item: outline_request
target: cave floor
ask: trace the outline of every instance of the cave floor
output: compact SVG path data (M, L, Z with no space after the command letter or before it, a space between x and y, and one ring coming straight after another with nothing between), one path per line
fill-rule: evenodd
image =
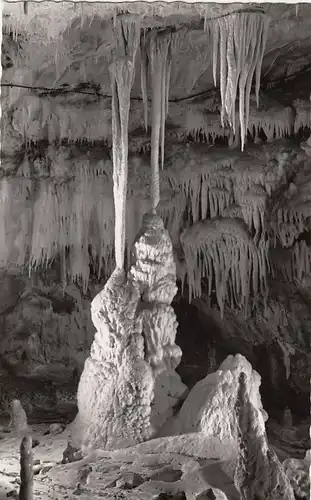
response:
M78 497L82 500L98 500L104 498L114 500L155 500L160 493L176 493L184 490L187 499L195 500L196 495L210 487L217 488L226 493L228 500L240 500L233 483L234 464L228 460L216 460L208 457L208 452L204 459L179 453L165 452L165 437L163 441L162 452L152 451L152 446L146 446L146 451L133 452L134 448L115 452L96 452L78 462L62 465L63 451L67 448L68 429L57 435L46 434L50 425L43 424L31 426L31 435L36 445L33 450L34 454L34 499L39 500L72 500ZM0 500L18 498L20 465L20 457L19 452L21 437L5 431L0 432ZM270 422L269 427L270 441L281 459L304 456L306 444L301 441L297 446L297 433L303 435L303 429L284 429L275 422Z
M80 461L65 465L61 465L62 456L67 444L68 434L67 430L56 436L44 435L49 426L32 426L31 433L33 440L40 442L34 449L35 468L38 472L34 477L34 498L40 500L72 500L78 497L82 500L97 500L105 498L113 500L147 500L156 499L160 493L177 493L184 490L187 499L195 499L197 494L212 486L226 492L229 500L239 500L238 494L233 484L232 475L232 467L229 461L224 461L212 459L199 459L175 453L140 453L135 456L125 450L118 452L96 452L89 457ZM0 500L11 498L18 498L20 465L19 460L19 451L21 436L16 437L10 434L3 434L0 443ZM116 483L119 479L129 483L129 487ZM134 477L140 483L132 488Z

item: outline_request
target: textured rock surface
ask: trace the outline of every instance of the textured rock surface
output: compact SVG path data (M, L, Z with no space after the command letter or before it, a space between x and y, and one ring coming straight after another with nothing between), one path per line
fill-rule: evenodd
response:
M204 492L200 493L196 498L196 500L228 500L228 498L225 494L225 493L218 489L214 488L209 488Z
M243 353L262 377L262 393L265 409L281 413L287 405L293 414L293 427L275 436L284 444L284 436L300 445L300 455L309 444L296 430L297 415L309 415L310 365L310 287L311 283L310 140L306 141L311 130L310 79L310 5L261 5L272 16L263 63L259 106L251 95L247 147L242 154L229 129L220 124L220 89L213 84L211 39L218 22L208 22L209 32L204 29L203 15L214 17L237 7L212 4L202 6L180 5L173 16L174 5L148 6L140 4L139 9L143 9L142 27L189 23L189 29L183 38L179 55L172 61L170 101L165 132L165 161L161 176L161 201L159 210L172 239L184 297L194 274L197 295L213 309L211 320L195 343L195 325L191 323L177 342L183 349L185 360L178 368L190 385L214 370L228 354ZM24 278L11 276L0 282L0 399L20 399L29 416L42 417L41 409L59 409L76 389L79 376L93 338L94 329L90 320L91 278L106 279L114 265L111 141L111 91L107 68L111 50L113 6L103 5L56 5L46 3L35 6L5 4L3 48L2 158L0 173L0 267L11 273L24 267L45 276L45 266L56 261L61 271L48 287L40 282L36 287ZM170 415L178 379L169 377L179 360L179 350L164 337L174 330L175 317L164 298L158 282L137 308L144 345L148 364L156 375L152 423L156 427ZM128 247L127 260L143 214L149 210L148 196L150 180L150 132L144 130L139 74L136 70L131 103L129 143L130 147L127 222ZM188 229L193 250L186 261L179 234ZM197 239L197 223L210 229L211 246ZM242 227L247 244L243 250L233 233ZM25 25L36 31L36 37L19 35ZM57 36L53 43L46 42L51 29ZM245 321L241 295L250 315ZM20 13L19 22L11 15L10 8ZM79 283L72 288L65 287L66 281ZM224 321L220 318L217 305L223 309ZM166 346L159 348L158 335ZM98 14L106 10L106 16L103 20ZM167 411L159 409L161 399ZM205 349L211 336L214 342Z
M32 438L40 444L34 449L35 468L39 473L34 476L34 494L40 500L61 500L81 495L84 500L99 500L103 498L123 500L156 500L157 498L173 500L195 499L200 493L210 490L218 493L223 492L221 499L239 500L238 494L233 484L233 470L231 462L211 459L208 440L198 440L194 446L195 440L184 435L180 441L163 439L141 444L129 449L112 452L98 451L83 459L73 463L61 464L62 453L68 438L68 431L53 437L46 435L45 426L31 427ZM7 435L2 439L0 449L0 458L3 469L0 479L0 497L6 498L6 494L17 489L16 478L19 474L19 450L20 440L11 435Z
M10 274L6 272L0 275L1 290L0 295L0 416L13 399L20 399L30 419L38 417L38 412L46 411L45 418L49 418L48 413L67 412L72 413L75 407L75 397L79 376L82 370L86 355L91 344L94 330L90 314L90 299L82 294L78 287L73 285L63 288L60 283L56 272L47 273L41 277L34 277L30 280L20 273Z
M112 35L107 19L114 18L114 5L97 6L95 11L93 2L84 9L65 5L60 9L46 5L25 17L22 9L17 6L5 6L6 13L5 24L14 29L17 23L22 27L27 25L31 33L34 28L33 18L36 12L45 20L37 31L37 40L30 40L28 49L42 47L42 39L49 33L55 36L64 46L61 54L65 53L63 60L59 59L60 68L57 77L58 85L76 80L79 75L76 68L82 66L81 52L86 54L86 62L84 66L85 82L91 73L95 83L103 86L103 93L109 90L109 82L102 76L106 74L107 61ZM143 6L138 8L144 27L155 26L153 15L157 16L156 25L161 27L176 23L189 22L193 27L185 37L182 49L182 57L173 65L172 78L174 97L188 95L191 91L204 92L213 86L213 77L209 58L205 50L210 41L203 29L203 17L205 12L208 19L242 7L242 4L231 5L209 4L188 5L180 2L176 9L171 5ZM269 83L294 74L307 65L310 45L309 34L310 5L306 4L300 5L298 13L294 5L282 5L270 3L264 6L267 13L272 19L268 36L266 53L263 62L263 75L265 82ZM51 48L45 46L40 55L39 62L43 63L41 73L37 78L38 85L49 87L53 85L55 78L54 60L51 56ZM137 12L137 8L131 5L126 7L129 12ZM139 78L137 78L134 85L135 94L139 86ZM53 19L54 28L45 19ZM81 47L81 31L83 36L83 43ZM98 15L94 17L94 10ZM79 18L86 21L82 23ZM97 58L92 57L95 53ZM66 30L69 24L70 29Z
M241 495L241 500L295 500L294 493L292 488L283 468L274 451L269 447L265 429L264 421L261 413L254 405L250 397L248 388L246 373L240 372L239 379L237 385L238 391L235 408L238 425L238 461L235 472L234 479L234 483Z
M259 389L260 385L260 376L252 367L248 361L241 355L227 357L216 372L208 375L193 387L176 418L172 423L172 429L168 428L165 432L172 432L178 434L182 434L192 432L201 432L211 438L216 437L230 448L233 456L235 455L237 448L238 429L236 424L235 407L235 403L237 396L239 376L242 372L246 374L247 393L252 403L261 413L264 419L267 420L267 414L262 406Z
M305 460L291 459L287 459L282 464L288 478L294 491L298 498L305 499L310 498L310 461Z
M193 301L190 306L182 299L174 305L179 323L177 341L183 351L183 358L178 369L187 385L191 387L206 374L206 363L210 363L215 353L216 369L227 355L239 353L247 357L256 371L260 374L262 379L261 392L264 407L279 420L285 408L289 407L293 415L304 417L309 416L309 382L311 374L310 334L311 330L311 299L308 290L296 287L292 284L275 281L265 310L259 310L251 317L246 320L240 312L226 309L224 319L221 319L218 309L213 303L208 305L206 297Z
M26 413L22 406L20 401L16 399L14 399L11 404L10 406L11 422L11 427L13 432L21 433L22 432L27 432L28 428L27 417Z
M150 438L166 419L172 415L173 409L186 389L175 370L180 361L182 351L175 345L175 338L177 325L175 316L170 304L177 290L175 282L176 278L171 241L161 219L155 216L145 216L142 229L133 248L133 263L127 277L124 271L116 269L102 290L92 302L92 318L97 331L79 383L78 394L78 415L72 429L75 442L84 448L98 447L109 449L132 445Z

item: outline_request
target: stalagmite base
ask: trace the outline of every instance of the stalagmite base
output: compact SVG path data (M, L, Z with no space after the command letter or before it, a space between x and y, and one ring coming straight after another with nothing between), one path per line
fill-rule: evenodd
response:
M181 359L181 350L175 343L176 330L177 324L175 315L170 304L176 292L176 273L170 238L160 218L152 215L145 215L142 229L134 245L133 254L135 261L128 274L123 271L116 269L101 292L94 299L92 305L92 319L97 330L89 358L87 358L78 389L78 403L79 413L72 427L72 435L74 442L84 450L95 448L113 449L131 445L151 438L168 418L173 414L173 408L186 390L175 370Z
M246 375L241 373L239 379L239 387L236 405L236 415L238 423L239 433L238 439L239 447L238 460L234 477L234 483L241 496L241 500L294 500L294 494L292 488L283 468L274 451L269 447L262 417L258 411L251 402L246 391Z
M20 482L19 500L33 500L33 459L32 444L32 440L31 436L25 436L21 442L20 451L20 468L21 466L20 474L21 484Z

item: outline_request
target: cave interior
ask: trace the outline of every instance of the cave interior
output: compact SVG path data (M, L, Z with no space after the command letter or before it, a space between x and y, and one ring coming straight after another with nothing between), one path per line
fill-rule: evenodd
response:
M157 300L160 325L142 330L144 360L154 371L160 355L154 344L162 342L165 371L170 361L181 385L191 391L201 379L215 372L228 356L243 355L261 377L260 394L269 419L266 423L269 440L287 457L301 458L310 447L308 432L310 407L311 345L311 4L140 2L123 3L24 1L3 1L1 27L0 293L0 424L7 425L10 401L20 399L31 425L71 422L80 411L79 397L87 364L100 344L94 310L114 297L116 306L126 294L123 316L129 317L136 282L142 288L144 230L151 249L152 231L163 236L163 245L155 246L163 267L163 283L153 284L162 271L154 271L138 301L145 319ZM131 293L113 289L116 271L129 278ZM291 440L280 431L289 412L291 416ZM107 339L107 363L119 364ZM116 326L117 344L124 328ZM168 285L165 274L175 277ZM95 303L104 288L106 295ZM226 492L228 500L239 498Z

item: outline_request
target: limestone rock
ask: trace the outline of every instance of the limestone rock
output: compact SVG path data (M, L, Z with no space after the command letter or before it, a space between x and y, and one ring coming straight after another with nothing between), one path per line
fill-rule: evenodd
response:
M132 253L134 262L127 276L122 270L116 269L101 292L96 296L92 303L92 319L97 331L80 380L77 397L79 413L71 428L75 443L85 449L95 447L107 449L129 446L143 441L152 437L165 420L173 414L173 408L187 388L174 370L181 358L181 351L175 343L177 325L175 316L170 304L176 292L176 278L171 241L161 219L155 216L145 216L142 229L138 236Z
M263 417L260 411L254 405L248 393L247 381L247 377L245 373L241 372L238 384L238 392L235 409L238 426L238 439L239 447L238 460L234 477L234 483L241 496L241 500L294 500L294 493L285 472L274 451L269 447L267 439Z
M82 456L80 451L72 445L70 438L67 443L67 446L63 453L63 454L62 464L65 464L75 462L81 460Z
M260 384L260 376L252 367L245 357L238 355L234 356L230 355L225 359L216 372L208 375L194 386L183 405L174 424L174 434L182 434L192 432L202 432L208 436L212 437L216 436L223 442L228 443L228 446L232 446L233 454L236 450L237 440L237 429L234 410L237 394L239 377L241 372L246 373L246 379L247 391L251 400L254 405L263 415L266 420L267 414L263 409L259 390Z
M311 356L308 360L309 342L308 334L311 328L311 319L308 305L310 301L307 293L300 294L293 284L287 284L274 281L272 290L273 299L269 299L264 313L258 313L245 321L243 315L227 309L225 317L222 321L218 309L209 306L203 298L192 301L190 318L190 308L184 301L177 309L183 358L179 370L186 365L199 365L197 369L189 368L189 376L183 370L183 378L188 385L201 380L206 372L206 360L208 356L208 346L215 341L217 359L219 363L229 354L239 353L246 357L255 369L261 376L261 385L260 390L264 408L275 408L281 413L287 405L291 410L293 415L299 414L309 416L310 412L310 396ZM279 342L295 348L295 354L289 354L290 375L287 379L284 353ZM200 342L200 350L196 353L196 347Z
M163 492L161 493L152 499L155 500L186 500L186 496L184 492L170 493Z
M226 494L217 488L208 488L207 490L199 494L196 498L196 500L228 500Z
M63 432L64 428L64 426L63 425L58 423L53 423L55 424L51 424L49 428L49 433L54 436Z
M82 301L82 295L78 288L72 285L71 289L76 288L78 298L73 297L70 289L65 289L65 294L60 284L53 284L47 287L43 282L36 287L32 286L31 282L23 277L11 277L7 276L1 280L5 287L0 293L0 309L8 308L4 313L7 334L0 344L0 356L13 375L40 380L40 382L49 380L64 385L64 380L70 382L73 377L73 371L76 366L81 372L85 357L83 350L89 348L94 329L91 322L89 308L90 302L85 300L83 304L77 301ZM22 293L18 293L18 286Z
M293 426L292 412L291 411L289 408L285 408L283 415L283 423L284 427L288 428L292 428Z
M14 399L11 404L10 412L11 414L11 427L13 431L19 433L28 431L28 426L26 413L22 406L20 401L16 399Z
M295 493L299 497L297 498L306 499L310 498L310 465L305 460L293 459L287 459L282 464L284 468L286 474Z
M12 157L22 149L23 143L23 138L21 134L13 128L12 123L12 119L9 112L5 110L2 115L2 122L1 127L2 131L1 150L2 155L10 158L11 162L11 169L12 167ZM1 102L5 102L3 98ZM7 172L10 169L6 169Z
M118 487L122 489L132 489L137 487L143 483L144 479L138 474L133 472L132 473L128 472L130 473L122 473L120 478L116 481L116 487Z

